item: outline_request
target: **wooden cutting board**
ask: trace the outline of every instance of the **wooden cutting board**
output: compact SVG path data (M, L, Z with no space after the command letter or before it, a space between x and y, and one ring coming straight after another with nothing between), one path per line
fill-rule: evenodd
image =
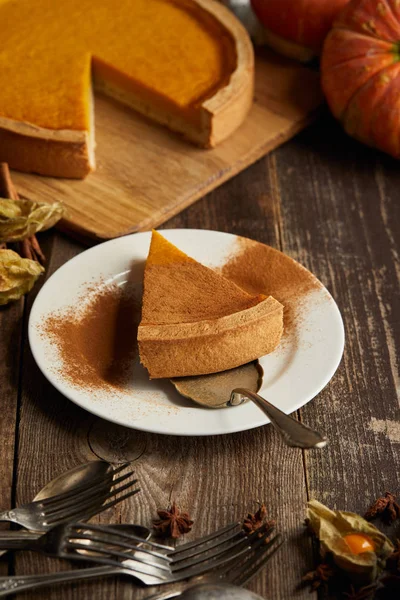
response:
M256 87L254 104L247 119L237 132L214 150L199 149L112 100L98 95L95 101L95 117L97 170L84 180L59 179L13 172L13 180L20 194L33 200L46 201L62 200L69 211L61 225L63 229L81 237L102 240L156 227L294 135L311 121L322 101L318 73L264 49L256 60Z

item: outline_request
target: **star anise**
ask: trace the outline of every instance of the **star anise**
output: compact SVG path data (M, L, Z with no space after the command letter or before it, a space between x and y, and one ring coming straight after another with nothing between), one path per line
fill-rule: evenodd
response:
M250 534L258 530L264 524L271 527L275 525L275 521L266 519L267 514L267 510L264 503L259 505L259 509L253 514L249 513L243 522L243 528L246 533Z
M160 534L165 537L170 537L176 539L182 535L189 532L194 522L190 518L189 514L185 512L181 512L174 501L168 510L161 509L157 511L159 519L153 521L153 528Z
M321 585L327 586L326 585L328 582L335 574L335 570L333 566L329 564L325 563L321 563L316 569L305 574L302 578L302 582L306 585L310 585L310 592L317 590Z
M379 497L374 503L367 511L364 516L365 519L370 520L375 518L380 515L384 522L388 524L393 523L396 519L400 518L400 505L396 501L396 496L390 492L385 492L384 496Z
M389 556L386 562L386 568L391 571L398 571L400 574L400 538L396 540L395 545L395 549L393 553Z
M343 595L349 600L367 600L372 597L377 587L376 582L371 584L360 588L356 588L352 585L349 592L344 592Z

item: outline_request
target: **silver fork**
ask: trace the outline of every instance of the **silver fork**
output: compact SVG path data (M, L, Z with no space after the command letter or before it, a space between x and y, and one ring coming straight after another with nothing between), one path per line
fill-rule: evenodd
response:
M104 526L80 524L72 526L62 526L66 534L56 556L64 558L71 558L83 561L93 561L108 565L65 572L33 576L0 577L0 597L4 597L17 591L28 590L58 583L118 574L125 574L135 577L147 585L157 585L173 583L201 575L213 569L221 569L241 557L245 557L252 549L264 545L266 550L275 542L276 538L265 544L273 529L265 526L253 534L247 536L243 531L240 523L233 523L218 531L181 547L176 550L152 541L145 541L141 538L114 530L109 526ZM43 552L43 538L49 538L49 533L38 539ZM90 555L81 554L90 547ZM50 550L46 542L46 553ZM128 550L135 550L133 556ZM95 558L93 552L99 553Z
M165 591L147 596L144 600L169 600L180 596L185 591L195 585L218 583L222 583L229 584L241 587L246 586L259 572L273 556L282 545L285 542L279 534L268 540L268 535L264 537L264 541L257 545L254 543L248 553L241 557L240 563L235 560L218 569L218 573L210 572L192 579L191 581L174 585L169 589Z
M46 531L57 525L69 521L86 520L98 513L139 492L139 488L130 489L137 483L136 479L127 481L133 474L132 470L114 479L114 477L127 467L130 463L126 463L116 468L111 470L105 475L81 484L71 490L46 499L32 502L0 513L0 521L9 521L20 525L32 531ZM123 491L127 491L124 495L117 497Z

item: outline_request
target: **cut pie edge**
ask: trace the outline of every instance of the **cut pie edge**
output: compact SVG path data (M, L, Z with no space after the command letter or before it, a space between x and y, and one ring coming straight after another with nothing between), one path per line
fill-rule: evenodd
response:
M246 30L231 12L224 5L208 0L192 0L198 5L218 19L232 36L235 42L237 57L236 68L226 86L222 87L212 96L204 100L198 108L200 127L193 126L187 121L171 115L167 112L163 113L134 96L128 98L125 90L120 89L116 90L105 84L99 86L104 92L131 107L138 112L182 135L199 146L207 148L213 147L231 135L244 120L252 105L254 89L254 56L252 44ZM0 162L7 162L11 168L25 172L31 172L48 176L72 178L83 178L95 169L94 113L92 97L89 101L91 117L91 125L89 131L65 130L54 130L36 126L26 122L21 122L0 116Z
M143 323L139 326L138 339L141 362L148 370L151 378L166 378L207 374L219 372L245 364L275 350L280 341L283 331L283 305L270 295L256 305L244 310L216 319L187 323L160 325Z

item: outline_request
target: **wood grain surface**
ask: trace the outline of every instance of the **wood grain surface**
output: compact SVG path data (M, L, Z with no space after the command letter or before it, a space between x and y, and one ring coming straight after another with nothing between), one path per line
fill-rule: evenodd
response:
M400 172L397 162L347 138L327 114L322 116L313 126L168 222L166 226L216 229L246 236L278 247L313 271L331 291L344 317L347 340L344 358L335 377L320 395L299 412L299 419L326 432L330 443L323 451L303 452L285 447L270 426L231 435L206 438L167 437L139 432L112 425L83 411L56 392L36 368L26 340L26 321L33 301L45 279L67 260L85 248L59 233L47 232L40 239L48 259L47 274L24 302L0 310L0 362L2 459L1 508L30 500L50 478L70 467L98 456L116 462L132 459L143 493L101 516L103 522L135 521L149 525L158 507L166 507L173 498L196 520L189 540L256 509L258 501L265 501L271 516L275 518L287 542L250 587L268 600L316 599L316 594L297 588L303 573L314 566L313 548L303 526L306 499L315 497L331 507L363 512L375 497L386 490L400 493L399 452L400 437L398 389L399 301L399 271L398 244L400 225L398 195ZM127 600L144 598L150 591L137 588L128 579L113 579L69 585L18 595L18 599L85 600ZM9 572L30 573L70 567L35 554L18 555Z
M19 402L19 382L22 366L20 362L21 357L23 316L24 298L10 306L0 312L0 410L3 417L0 421L0 434L4 458L0 481L0 494L5 506L11 506L15 504L14 490L13 486L15 446L17 431L16 427ZM9 189L5 178L0 176L0 197L9 197ZM8 571L9 559L7 555L0 565L0 575L6 575ZM8 527L2 524L1 529Z
M33 200L49 201L62 200L69 211L62 225L63 229L96 239L105 239L158 226L205 194L219 185L295 134L313 119L321 102L318 73L267 51L261 50L256 62L256 85L254 105L243 125L228 139L213 150L202 150L136 114L132 110L104 97L96 96L95 111L97 146L96 150L97 170L83 181L42 177L15 172L13 178L21 194Z

